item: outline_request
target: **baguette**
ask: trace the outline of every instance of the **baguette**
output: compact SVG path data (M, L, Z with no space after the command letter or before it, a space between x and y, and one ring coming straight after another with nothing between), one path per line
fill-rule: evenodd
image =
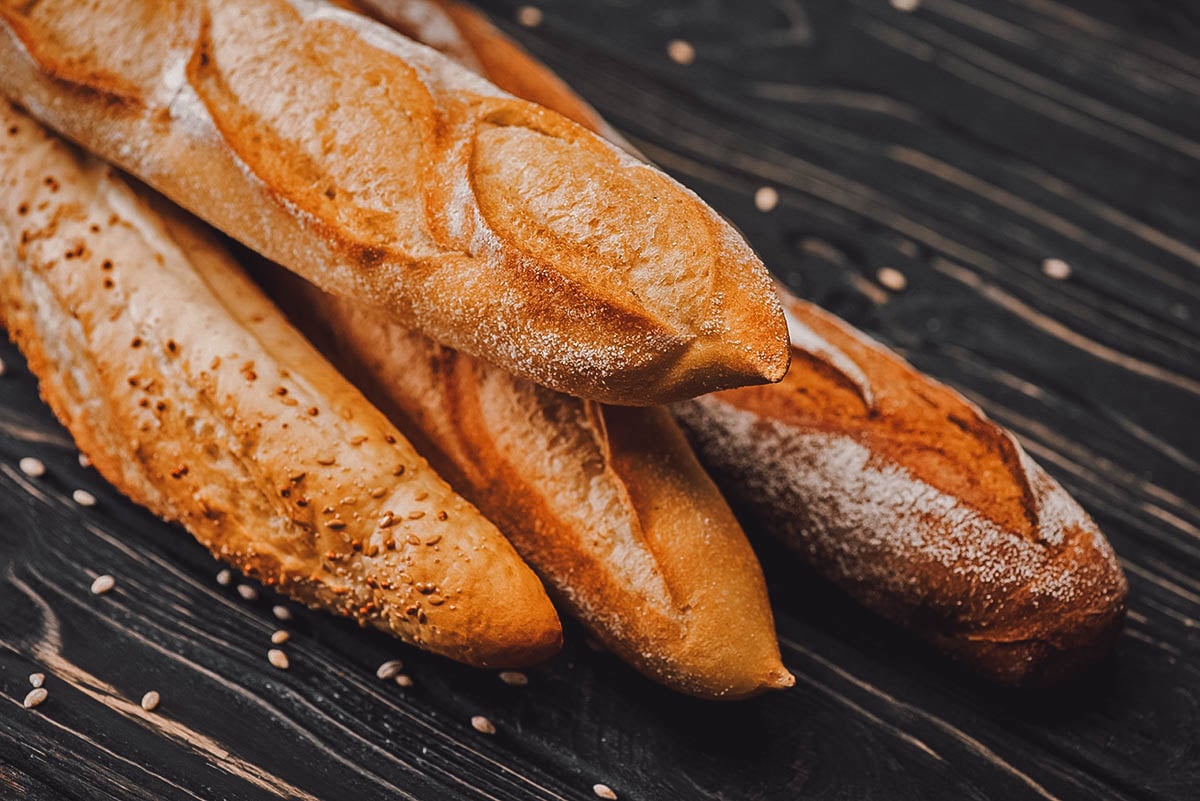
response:
M769 389L729 390L678 404L673 408L705 462L735 505L800 553L818 571L870 609L902 625L988 677L1010 684L1045 685L1077 672L1107 652L1123 621L1127 584L1110 545L1083 509L1027 455L1017 441L958 393L918 373L903 360L842 321L782 291L791 336L793 363L785 382Z
M929 641L995 679L1012 683L1047 683L1081 668L1104 653L1121 626L1127 585L1107 541L1077 504L1025 454L1016 441L954 392L925 377L847 324L783 292L792 335L793 368L782 384L721 393L683 404L675 409L730 496L866 606L917 631ZM547 69L519 51L487 71L489 79L510 91L546 81ZM448 0L435 0L458 23L461 37L480 30L504 38L474 11ZM577 96L566 102L547 93L538 98L597 131ZM391 9L429 7L434 0L355 0L361 5Z
M277 298L340 368L429 455L438 471L497 524L545 581L555 598L611 650L647 676L677 690L704 698L737 699L795 682L782 665L761 570L740 526L665 410L609 407L557 393L441 345L280 271L263 270L263 277ZM450 54L473 54L488 36L508 42L481 17L471 24L472 42L452 37L455 21L439 16L441 7L419 0L372 1L387 21L408 20L407 35L436 42ZM544 70L509 43L510 48L543 74ZM593 111L577 99L575 111ZM523 63L513 57L501 64Z
M0 318L40 382L41 393L101 474L134 501L183 526L220 558L297 599L382 628L417 646L478 666L522 666L545 659L559 648L562 629L540 582L494 526L436 475L397 430L313 349L204 230L160 199L126 185L106 165L80 154L9 104L0 100Z
M28 3L0 2L0 91L24 104L36 118L130 172L248 246L336 295L384 309L391 320L556 390L609 402L648 405L726 387L781 379L787 367L786 329L768 277L757 257L730 225L679 184L557 113L507 95L446 57L359 15L313 0L105 0L86 4L65 0Z

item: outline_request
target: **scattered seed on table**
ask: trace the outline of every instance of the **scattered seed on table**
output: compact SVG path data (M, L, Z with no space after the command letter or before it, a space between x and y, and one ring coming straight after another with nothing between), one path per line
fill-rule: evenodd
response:
M272 644L280 645L286 643L290 638L289 632L282 630L277 630L271 635L270 640Z
M28 476L35 478L43 476L46 471L46 467L42 461L33 457L22 457L19 462L19 469Z
M882 267L877 272L877 279L881 285L890 290L897 292L903 291L907 286L907 278L902 272L894 268L888 267Z
M81 506L88 507L96 506L97 500L93 494L83 489L75 489L72 494L73 501Z
M237 587L238 594L246 601L255 601L258 597L258 591L252 586L245 584L239 584Z
M611 788L604 784L600 783L593 784L593 791L596 796L607 801L615 801L619 797Z
M1048 277L1057 280L1065 280L1072 276L1072 267L1066 262L1057 258L1047 258L1042 263L1042 271Z
M24 699L23 704L26 709L37 707L47 699L48 695L48 691L42 687L38 687L31 690Z
M378 666L376 673L377 677L382 680L387 680L395 678L399 674L403 668L403 664L401 660L396 659L387 661Z
M696 54L694 46L689 42L681 39L676 39L669 42L667 48L668 55L671 60L681 65L688 65L694 62Z
M273 667L282 670L287 670L289 667L289 659L284 651L277 649L270 649L268 652L268 660Z
M525 27L534 28L538 26L542 23L544 16L542 10L536 6L524 5L518 8L516 14L516 18L519 24Z
M100 595L110 592L115 586L115 581L114 577L108 574L104 574L97 577L92 583L90 589L93 594Z
M4 375L7 371L6 365L2 359L0 359L0 376Z
M754 197L754 202L757 209L762 212L769 212L776 208L778 204L779 198L777 190L769 186L763 186L756 191Z
M920 0L890 0L892 7L903 12L911 12L916 10L920 5Z
M140 704L143 710L148 711L153 711L160 704L160 694L156 691L151 690L145 693L141 700Z
M285 621L292 619L292 613L286 606L280 605L275 605L272 610L273 614L278 620Z
M216 575L215 579L218 584L222 586L228 586L232 581L232 572L228 569L221 569Z
M85 469L90 468L92 464L88 456L82 453L78 453L78 462L80 466Z
M518 671L503 671L499 673L499 679L504 683L511 686L524 686L528 684L528 678L526 674Z
M394 679L396 684L401 687L406 688L412 687L414 683L411 677L405 674L398 674Z
M43 673L37 672L29 675L29 679L30 685L34 688L40 688L44 685L45 676Z
M485 734L492 735L496 733L495 727L489 719L483 716L478 715L471 718L471 726L477 731Z

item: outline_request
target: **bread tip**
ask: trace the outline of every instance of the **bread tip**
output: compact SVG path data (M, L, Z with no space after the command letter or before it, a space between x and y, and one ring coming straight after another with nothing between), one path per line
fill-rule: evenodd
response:
M793 687L796 682L795 676L782 665L771 671L764 682L764 686L768 689L775 690L784 690Z

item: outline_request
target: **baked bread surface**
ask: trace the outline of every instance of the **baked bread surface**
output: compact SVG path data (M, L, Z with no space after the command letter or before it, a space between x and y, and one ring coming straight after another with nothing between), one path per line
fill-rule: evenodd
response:
M384 309L391 319L532 380L574 395L643 406L723 387L780 379L787 368L786 330L765 269L739 235L692 193L564 116L506 94L445 57L355 13L310 0L48 0L34 4L0 0L0 89L48 125L130 172L222 230L334 294Z
M496 528L438 477L401 434L313 349L200 225L161 199L127 185L106 165L75 150L10 105L0 101L0 316L11 338L21 347L48 403L101 474L129 497L168 520L179 522L216 555L290 596L381 628L424 648L479 666L520 666L540 661L556 652L562 635L556 614L539 581Z
M792 369L781 385L716 393L672 406L702 458L735 506L795 548L815 568L869 608L908 627L947 652L993 678L1014 684L1044 684L1075 672L1108 651L1124 617L1127 584L1110 545L1084 510L1026 454L1018 442L961 395L917 372L902 359L833 316L782 291L793 351Z

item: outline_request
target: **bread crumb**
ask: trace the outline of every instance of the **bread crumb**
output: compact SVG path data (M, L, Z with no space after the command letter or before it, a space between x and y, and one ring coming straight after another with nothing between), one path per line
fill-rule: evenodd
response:
M533 28L537 27L543 22L544 16L540 8L530 5L519 6L516 12L516 19L519 24L528 28Z
M495 727L489 719L483 716L478 715L471 718L471 726L477 731L485 734L492 735L496 733Z
M883 267L878 270L876 276L879 283L886 288L894 292L900 292L906 289L907 285L907 279L905 275L897 269L889 267Z
M694 62L696 54L694 46L690 42L680 39L670 40L667 46L667 52L670 59L675 62L681 65L688 65Z
M1042 263L1042 271L1048 277L1057 280L1065 280L1071 277L1073 271L1070 265L1066 262L1057 258L1047 258Z

